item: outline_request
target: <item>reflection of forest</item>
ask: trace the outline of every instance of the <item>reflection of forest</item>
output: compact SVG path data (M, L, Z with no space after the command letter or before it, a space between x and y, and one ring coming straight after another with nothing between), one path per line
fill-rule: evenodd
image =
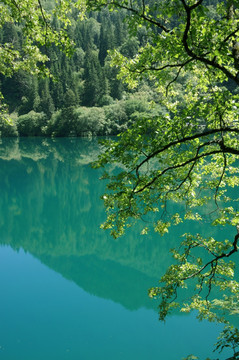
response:
M161 242L159 247L158 239L139 237L136 229L127 236L116 241L98 227L105 217L103 205L99 198L104 190L104 183L99 180L100 173L90 168L89 162L96 157L99 152L97 141L84 139L22 139L18 140L4 139L0 151L1 174L0 181L1 190L0 205L0 243L8 244L15 249L22 248L35 256L51 268L59 272L65 277L72 280L91 293L120 302L129 308L133 308L144 305L151 306L147 296L147 288L156 284L160 271L166 266L163 257L165 242Z
M154 306L147 298L147 288L157 285L157 281L171 261L168 251L178 239L178 231L174 234L175 239L167 237L161 238L157 235L151 235L146 237L139 235L139 230L135 228L124 237L116 241L98 227L105 217L103 205L99 198L104 191L104 182L99 181L99 172L90 168L89 163L99 152L97 141L84 139L22 139L18 140L4 139L0 149L0 167L1 171L0 184L1 189L0 206L0 244L8 244L15 249L22 248L38 258L49 267L59 272L65 277L73 281L89 292L121 303L128 308L133 309L142 306Z

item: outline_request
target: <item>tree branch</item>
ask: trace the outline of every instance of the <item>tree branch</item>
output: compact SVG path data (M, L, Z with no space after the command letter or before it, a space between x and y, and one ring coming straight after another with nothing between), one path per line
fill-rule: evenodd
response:
M171 170L174 170L179 168L184 167L192 162L194 162L200 159L208 156L217 154L222 153L222 152L221 148L220 150L214 150L210 152L205 153L194 157L182 163L176 165L170 166L166 168L162 171L150 181L143 186L143 187L138 190L135 190L134 193L136 194L141 192L148 188L157 180L167 172ZM136 189L137 187L139 185L136 185ZM239 151L238 152L239 154Z
M182 144L187 142L193 140L201 138L218 133L225 132L234 132L239 134L239 129L235 128L227 127L219 127L221 128L213 129L209 130L202 133L197 133L193 135L184 137L180 139L175 140L171 142L170 142L161 148L148 155L145 159L138 164L136 168L136 172L139 172L140 167L141 167L147 162L159 154L162 153L172 147L176 145ZM236 154L239 154L239 150L234 149L227 147L226 148L224 144L224 148L222 148L223 151ZM227 149L228 151L225 150Z
M215 262L217 265L218 260L229 257L233 254L238 251L238 244L239 236L239 232L235 235L234 240L232 245L232 249L227 253L223 253L220 255L215 256L215 258L209 261L197 271L189 276L181 279L183 280L187 280L192 278L198 275L199 274L209 266L212 266ZM238 231L238 228L237 229Z
M185 182L189 179L190 179L190 176L193 170L193 169L197 162L197 160L196 158L194 162L193 160L193 163L190 168L186 176L185 177L176 188L172 189L170 189L167 193L167 194L171 192L174 192L180 189ZM219 143L214 141L215 142L210 142L200 145L197 149L196 153L196 157L198 156L200 151L202 148L203 147L213 143ZM190 181L191 183L191 180Z
M218 69L224 73L227 77L233 80L239 85L239 79L237 75L233 75L225 66L221 65L215 61L215 57L213 60L210 60L204 56L198 56L193 50L189 48L188 43L188 36L191 26L191 14L193 10L201 4L203 0L198 1L197 3L190 7L186 4L185 0L181 0L182 3L184 7L186 14L186 24L184 32L182 41L184 48L186 52L190 57L203 63L211 66Z
M170 29L166 28L164 25L157 21L153 19L152 18L145 15L145 10L143 6L143 12L141 13L137 10L132 7L132 3L130 7L119 3L114 1L112 1L111 4L112 4L116 7L127 10L131 12L137 16L150 23L156 26L162 30L167 33L170 32Z
M215 199L215 203L218 209L217 197L219 188L225 174L226 169L227 165L227 159L224 152L222 153L223 155L223 161L224 161L222 173L220 177L219 181L216 187L214 199Z
M128 67L125 67L131 72L138 72L136 73L141 74L146 71L161 71L170 68L177 68L179 67L181 72L181 69L190 62L194 60L191 58L189 59L183 63L175 64L168 64L161 67L152 67L154 66L146 67L141 68L143 69L137 70L132 70Z

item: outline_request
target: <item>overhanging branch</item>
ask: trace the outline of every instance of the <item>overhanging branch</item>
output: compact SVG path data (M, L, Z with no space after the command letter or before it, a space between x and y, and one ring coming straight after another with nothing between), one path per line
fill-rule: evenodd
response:
M155 151L150 154L143 160L139 163L135 169L136 173L138 173L140 168L148 161L156 156L177 145L183 144L190 141L201 138L207 137L207 136L219 133L226 132L232 132L239 134L239 129L235 128L227 127L222 127L218 128L209 130L189 136L184 137L170 142L164 146ZM239 155L239 150L224 146L224 148L222 148L222 151Z
M159 28L163 31L167 33L170 32L170 29L169 29L161 23L160 22L155 20L152 18L145 15L145 9L144 5L143 8L142 12L139 11L132 7L132 3L131 6L128 6L115 1L112 1L111 4L112 4L116 7L129 11L135 15L152 24Z
M193 162L197 161L202 158L213 155L222 153L222 152L221 148L220 150L215 150L201 154L189 159L186 161L182 163L167 167L156 176L150 181L148 182L138 190L135 190L134 192L135 194L139 193L143 191L147 188L151 187L155 182L156 181L167 172L171 170L175 170L180 168L185 167L189 164ZM137 184L136 187L137 189Z
M188 280L195 277L196 276L203 272L207 267L212 266L215 264L217 264L218 260L225 258L229 258L230 256L238 251L238 244L239 236L239 232L235 235L234 240L232 245L232 249L227 253L223 253L219 255L214 255L215 257L211 260L209 261L197 271L192 274L191 275L184 278L181 279L183 280Z
M216 62L216 57L212 60L209 59L202 55L197 55L193 50L189 48L188 41L188 37L191 27L191 15L192 11L202 4L203 0L198 1L197 3L192 6L191 7L186 4L185 0L181 0L182 3L184 7L186 14L186 24L182 40L183 45L186 52L192 59L199 61L207 65L209 65L223 72L228 78L234 80L239 86L239 80L238 76L229 71L225 66L220 64ZM237 29L232 33L235 33L239 30ZM228 39L232 36L233 36L231 33ZM225 39L222 41L224 42L227 40Z

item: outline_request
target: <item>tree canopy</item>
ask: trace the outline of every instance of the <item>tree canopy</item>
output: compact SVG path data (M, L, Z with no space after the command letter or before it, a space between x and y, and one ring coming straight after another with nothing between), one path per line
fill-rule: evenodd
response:
M157 85L159 99L165 110L158 118L142 117L135 122L129 130L121 134L117 141L109 141L105 143L106 149L94 166L106 169L103 178L108 180L107 191L103 197L108 213L108 217L102 228L111 229L112 236L117 237L123 234L128 226L132 226L135 221L142 220L146 226L142 228L142 234L147 234L151 226L162 235L169 231L170 226L186 221L199 221L203 226L203 221L210 221L214 225L228 227L228 237L221 241L205 234L185 234L179 248L172 251L174 262L160 281L160 286L149 290L149 296L158 298L160 319L163 320L174 307L186 312L197 309L200 317L227 323L226 314L238 314L239 285L235 277L235 254L238 250L239 228L238 196L239 114L238 92L239 78L239 44L238 40L239 24L239 2L231 0L227 1L186 0L162 1L94 1L90 0L85 3L91 9L98 9L102 6L108 6L111 10L126 9L129 26L132 34L143 25L147 27L147 42L134 57L123 56L118 50L111 53L112 63L120 69L120 75L132 88L145 78L152 83ZM192 282L195 287L194 296L180 304L176 301L179 289L188 287ZM114 164L118 168L113 174L109 164ZM215 296L213 288L219 288L221 295ZM232 330L226 329L224 335Z
M50 58L44 53L43 48L50 45L54 44L61 47L64 51L68 52L72 51L72 44L64 29L69 23L67 15L70 9L69 1L57 2L55 8L52 1L24 0L25 1L3 0L0 5L0 27L6 24L16 24L23 35L23 39L20 51L19 45L11 41L11 36L7 41L1 42L0 51L0 73L6 75L11 75L19 69L23 69L35 73L47 71L44 65ZM52 17L57 17L63 25L63 28L56 27L52 22Z

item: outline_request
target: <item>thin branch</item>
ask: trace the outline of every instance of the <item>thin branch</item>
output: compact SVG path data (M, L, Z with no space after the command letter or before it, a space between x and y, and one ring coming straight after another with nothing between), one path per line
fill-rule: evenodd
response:
M170 29L167 28L159 22L155 20L150 17L146 16L144 12L142 13L141 13L137 10L133 8L132 4L131 3L131 7L121 4L117 3L119 2L112 1L112 4L117 7L123 9L127 10L131 12L139 17L152 24L156 26L162 30L167 33L170 32Z
M238 247L239 233L237 233L234 238L233 244L232 245L232 249L227 253L223 253L220 255L218 255L213 259L209 261L197 271L190 275L190 276L180 279L183 280L187 280L192 278L198 275L199 274L209 266L213 265L215 262L217 265L218 260L229 257L234 253L238 251Z
M212 155L218 154L222 152L221 148L220 150L214 150L210 152L205 153L194 157L182 163L176 165L170 166L166 168L162 171L150 181L143 186L138 190L135 190L134 193L136 194L141 192L153 185L156 180L157 180L167 172L171 170L174 170L179 168L184 167L192 162L194 162L202 158Z
M14 0L12 0L12 2L19 12L20 16L21 14L21 10L16 1Z
M195 165L196 165L197 161L197 158L193 163L184 179L183 179L177 187L173 189L168 190L168 193L167 191L166 195L171 192L174 192L180 189L185 182L189 179ZM203 144L198 147L196 153L196 157L198 156L200 151L203 147L213 143L218 143L214 141L211 142L208 142ZM191 183L191 180L190 181Z
M38 2L38 3L42 17L43 21L45 25L45 45L47 42L48 28L50 28L50 25L47 20L45 16L43 8L41 2L41 0L37 0Z
M233 75L225 66L221 65L215 61L217 59L209 60L209 59L205 57L205 54L200 56L196 54L193 50L189 48L187 40L188 40L188 35L190 31L191 25L191 12L202 3L203 0L198 1L197 3L190 7L186 4L185 0L181 0L182 3L184 7L186 14L186 24L182 40L183 45L185 50L188 55L194 59L218 69L224 73L227 77L233 80L239 85L239 79L237 75Z
M177 68L179 67L181 72L181 69L190 62L194 60L191 58L190 58L183 63L177 64L167 64L161 67L154 67L152 66L148 67L144 67L139 70L133 70L128 67L125 68L131 72L137 72L138 74L142 74L143 72L150 71L161 71L170 68Z
M202 4L204 0L199 0L198 2L193 5L189 7L191 11L192 10L196 8Z
M166 96L168 96L168 92L169 88L171 85L172 84L176 81L177 81L177 80L184 65L180 67L176 75L173 80L172 80L167 84L166 89Z
M142 12L144 16L145 12L145 2L146 1L142 0L143 8Z
M208 303L208 298L210 295L212 287L212 281L215 276L216 271L217 267L217 261L215 261L215 265L213 262L211 265L211 271L209 275L208 291L208 292L205 298ZM204 278L205 280L205 277Z
M239 129L234 129L229 127L225 127L221 128L222 127L215 129L213 129L209 130L202 133L197 133L193 135L184 137L180 139L175 140L171 142L170 142L161 148L155 151L149 155L137 165L136 169L136 172L147 162L159 154L176 145L182 144L195 139L206 137L206 136L218 133L225 132L235 132L239 134ZM236 154L239 154L239 150L236 150ZM229 148L227 147L227 149L231 149ZM232 149L233 151L236 149ZM231 151L226 151L229 152Z
M223 161L224 159L223 169L218 183L216 187L214 199L215 199L215 203L218 209L218 207L217 199L219 188L220 186L222 181L225 174L225 172L227 165L227 159L225 154L223 151L222 155L223 153Z
M44 11L40 0L38 0L38 4L40 9L43 20L46 25L47 28L48 24L48 23L45 17Z
M232 37L236 35L236 34L239 30L239 27L237 27L234 31L227 36L222 42L222 44L226 42ZM222 45L219 47L219 50L221 50Z

